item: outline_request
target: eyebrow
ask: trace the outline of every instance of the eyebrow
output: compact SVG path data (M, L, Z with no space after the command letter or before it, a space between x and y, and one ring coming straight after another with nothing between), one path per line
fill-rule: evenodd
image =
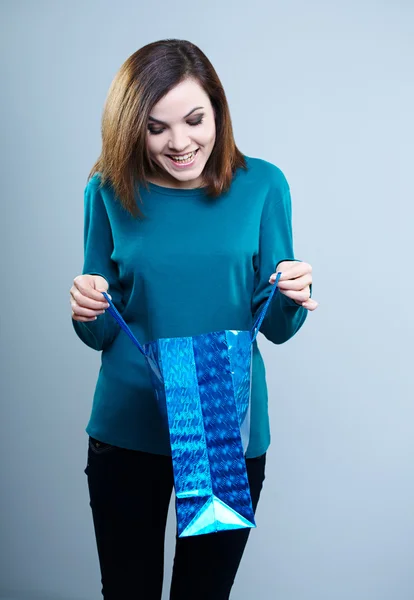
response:
M166 125L168 124L151 116L149 116L149 120L150 120L159 124ZM188 114L183 117L184 119L188 118L191 114L197 110L205 108L201 106L200 107L196 107L191 110Z

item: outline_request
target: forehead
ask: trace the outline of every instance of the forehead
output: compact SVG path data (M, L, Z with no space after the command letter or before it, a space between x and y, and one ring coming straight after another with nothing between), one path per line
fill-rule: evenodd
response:
M166 121L170 121L182 119L183 117L196 107L202 107L206 110L212 109L209 97L197 81L191 79L187 79L180 83L167 93L151 110L150 115L155 118Z

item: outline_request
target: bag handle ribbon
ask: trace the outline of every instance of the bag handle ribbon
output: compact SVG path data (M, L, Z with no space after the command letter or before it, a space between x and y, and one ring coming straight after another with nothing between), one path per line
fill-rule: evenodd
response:
M109 305L107 310L118 323L120 326L130 338L144 356L146 356L146 353L143 347L137 339L119 312L106 292L102 292L102 293ZM254 342L256 338L271 302L274 295L278 290L278 286L277 285L281 275L281 271L276 275L276 279L271 292L258 317L255 322L251 331L252 343Z

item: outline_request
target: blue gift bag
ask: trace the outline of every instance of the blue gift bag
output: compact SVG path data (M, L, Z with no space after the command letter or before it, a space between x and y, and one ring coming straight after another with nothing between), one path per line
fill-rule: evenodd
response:
M163 338L141 345L125 322L107 294L102 293L109 304L108 311L128 335L146 359L159 408L169 432L173 466L176 501L177 528L179 537L198 535L227 530L256 527L245 463L245 453L249 442L252 346L277 287L281 273L278 273L272 290L251 331L226 330L189 337Z

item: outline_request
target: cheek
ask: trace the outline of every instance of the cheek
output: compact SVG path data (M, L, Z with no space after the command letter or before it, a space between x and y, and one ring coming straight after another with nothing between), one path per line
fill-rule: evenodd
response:
M206 129L200 134L199 139L200 143L207 147L213 144L215 140L215 127L209 127L211 128Z
M159 154L162 150L164 145L161 139L159 139L163 137L162 135L156 136L148 134L147 137L147 148L149 152L152 156Z

